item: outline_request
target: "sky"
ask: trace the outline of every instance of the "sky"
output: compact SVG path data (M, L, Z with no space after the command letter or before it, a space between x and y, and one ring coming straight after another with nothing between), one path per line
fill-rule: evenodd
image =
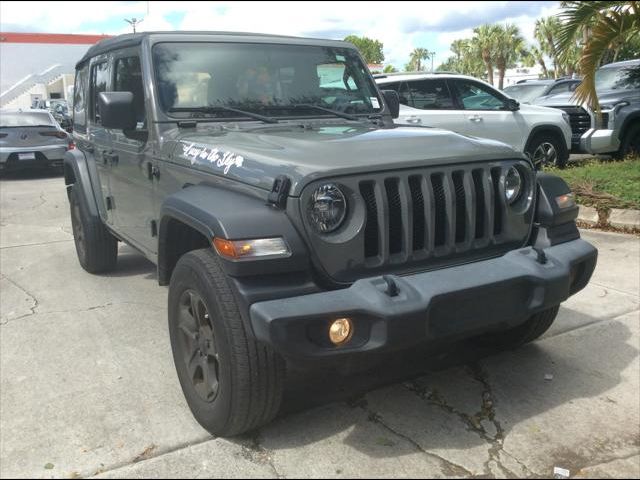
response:
M207 30L257 32L322 38L341 39L350 34L363 35L380 40L384 45L385 64L392 64L401 70L408 61L410 52L417 47L435 51L434 68L450 55L449 46L453 40L470 37L473 28L483 23L511 23L517 25L527 41L533 42L534 21L539 17L557 14L560 9L558 1L494 1L342 2L226 2L154 1L68 2L64 1L24 2L0 1L0 32L25 32L117 34L131 32L131 26L125 22L125 18L143 18L137 30Z

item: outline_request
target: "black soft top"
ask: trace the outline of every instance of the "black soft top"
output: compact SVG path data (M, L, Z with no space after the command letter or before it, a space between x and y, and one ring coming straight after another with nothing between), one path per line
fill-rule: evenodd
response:
M156 31L154 32L147 32L124 34L103 40L90 47L80 61L77 63L76 68L80 66L95 56L115 50L140 45L145 38L152 36L158 37L163 36L169 37L173 39L179 38L183 41L202 41L204 36L211 36L224 37L225 41L232 41L235 37L239 40L246 41L250 37L252 42L276 43L308 45L323 45L356 48L351 44L344 41L265 34L242 32L208 31L190 31L186 32L172 31Z

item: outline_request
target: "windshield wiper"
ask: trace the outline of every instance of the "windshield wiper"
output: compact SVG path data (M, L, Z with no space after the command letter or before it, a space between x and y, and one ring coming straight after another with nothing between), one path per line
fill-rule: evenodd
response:
M313 109L329 113L342 118L355 121L363 121L360 117L335 110L328 108L316 105L310 104L294 104L287 107L297 109L301 109L305 108L309 109Z
M212 113L217 113L223 111L236 113L268 123L278 123L278 120L271 117L261 115L253 112L247 111L225 106L204 106L200 107L179 107L171 108L167 111L172 112L189 112Z

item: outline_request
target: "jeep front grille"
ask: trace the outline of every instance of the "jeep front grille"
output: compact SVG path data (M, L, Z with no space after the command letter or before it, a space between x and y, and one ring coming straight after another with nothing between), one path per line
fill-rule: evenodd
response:
M399 177L391 176L383 180L384 188L377 188L375 179L360 182L359 188L366 205L364 256L369 259L376 258L391 262L394 256L409 256L418 253L429 253L444 254L454 252L459 253L498 242L501 231L502 210L505 206L499 191L501 167L453 170L445 172L422 173Z
M331 181L339 186L348 198L348 212L344 225L338 230L329 234L320 234L309 224L306 216L302 216L316 263L328 276L341 282L351 282L363 277L387 273L401 274L486 258L503 254L526 243L533 219L534 174L528 162L521 160L500 160L436 166L426 166L389 172L369 172L341 177L332 177ZM527 195L513 207L506 206L502 184L505 170L516 164L525 175ZM327 180L316 180L304 188L300 201L303 213L314 189Z

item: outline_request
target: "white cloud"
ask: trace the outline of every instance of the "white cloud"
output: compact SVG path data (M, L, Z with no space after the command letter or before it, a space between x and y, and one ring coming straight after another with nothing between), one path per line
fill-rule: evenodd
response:
M415 46L438 51L436 64L444 60L448 53L448 47L453 39L464 37L474 25L483 21L510 21L518 25L527 39L532 41L534 20L542 14L550 14L558 10L558 3L493 1L489 2L395 2L370 4L359 2L165 2L158 1L117 2L1 2L0 22L23 29L33 26L34 31L86 33L109 33L116 34L129 32L130 28L121 19L145 17L139 27L139 31L160 30L206 30L237 31L335 38L341 38L350 33L372 37L382 41L387 62L402 67ZM113 26L108 32L96 31L106 23Z

